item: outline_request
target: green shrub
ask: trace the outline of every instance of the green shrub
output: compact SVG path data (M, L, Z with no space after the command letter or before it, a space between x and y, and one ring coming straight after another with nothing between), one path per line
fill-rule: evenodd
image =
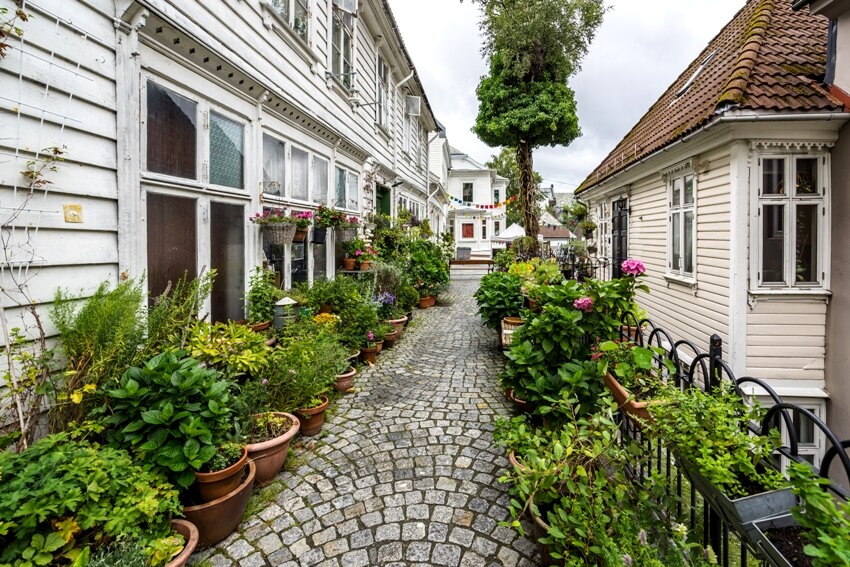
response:
M141 461L163 470L178 487L186 488L194 482L194 473L214 457L217 449L233 432L234 416L231 407L231 383L223 378L218 371L200 366L197 360L187 357L185 351L169 351L156 356L142 366L129 368L122 377L119 387L105 392L107 403L106 409L100 412L101 421L107 428L107 438L112 445L129 449L137 454Z
M229 378L245 375L257 375L268 365L270 349L265 343L267 339L265 335L254 331L248 326L233 322L211 324L203 320L194 323L187 338L186 350L191 357L220 371Z
M831 567L839 565L850 565L850 503L845 501L839 506L824 486L829 485L829 480L815 477L810 466L793 462L789 468L790 478L794 493L800 498L800 504L792 509L792 515L804 529L803 535L808 542L803 551L811 557L813 567Z
M523 306L524 299L521 292L522 281L518 276L504 272L496 272L485 275L482 279L479 287L474 296L478 305L478 312L486 326L492 329L500 329L502 318L510 316L518 316Z
M425 240L415 240L410 243L410 252L406 272L411 281L421 295L436 295L445 288L449 281L449 268L448 263L440 247L435 243Z
M135 465L127 451L98 445L64 432L43 438L21 454L0 451L0 564L40 565L70 563L89 546L98 545L105 540L125 537L143 541L170 534L169 520L182 509L177 493L162 475Z
M247 302L247 318L249 323L256 324L274 320L275 312L275 302L277 301L278 289L274 286L275 273L258 265L250 277L249 284L249 288L245 298Z

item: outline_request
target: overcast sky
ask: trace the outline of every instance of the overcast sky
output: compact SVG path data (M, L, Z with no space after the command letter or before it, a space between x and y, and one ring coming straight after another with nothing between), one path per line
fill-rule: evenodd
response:
M675 79L744 4L746 0L609 0L610 11L606 15L580 71L569 83L576 94L580 127L584 134L568 147L542 148L534 152L534 167L543 176L545 186L553 182L558 192L574 189L622 138ZM459 0L390 0L390 4L436 117L446 128L450 144L483 163L499 150L485 145L471 132L478 106L475 89L486 68L480 53L479 14L477 5Z

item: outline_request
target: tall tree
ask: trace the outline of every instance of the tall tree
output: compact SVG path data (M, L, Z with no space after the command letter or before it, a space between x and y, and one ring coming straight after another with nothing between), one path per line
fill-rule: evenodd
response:
M479 110L473 132L489 146L504 146L516 149L516 159L520 173L519 190L523 224L527 235L536 238L539 232L532 149L542 146L568 145L580 135L573 91L567 85L568 78L580 69L580 62L602 21L605 10L602 0L471 0L480 5L482 12L481 28L484 35L483 51L489 58L490 68L489 75L482 77L476 92L479 100Z
M516 149L506 147L501 150L499 154L491 156L491 160L485 163L487 167L496 171L497 175L507 178L509 182L506 191L505 199L519 195L520 180L521 176L516 157ZM523 222L520 203L506 205L506 226L517 223L523 226ZM534 170L533 175L536 187L542 182L542 176Z

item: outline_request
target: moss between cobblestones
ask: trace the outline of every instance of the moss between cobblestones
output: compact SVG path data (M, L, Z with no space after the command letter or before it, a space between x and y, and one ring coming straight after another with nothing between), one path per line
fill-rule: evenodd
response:
M278 494L288 488L285 482L280 479L276 479L268 485L260 489L253 492L251 496L245 513L244 518L249 518L259 513L269 505L274 502Z

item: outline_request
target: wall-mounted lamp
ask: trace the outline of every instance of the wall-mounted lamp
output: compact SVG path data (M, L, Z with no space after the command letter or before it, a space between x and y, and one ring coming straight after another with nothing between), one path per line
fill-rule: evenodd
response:
M403 184L404 182L404 180L399 178L396 178L391 184L391 188L395 188Z

